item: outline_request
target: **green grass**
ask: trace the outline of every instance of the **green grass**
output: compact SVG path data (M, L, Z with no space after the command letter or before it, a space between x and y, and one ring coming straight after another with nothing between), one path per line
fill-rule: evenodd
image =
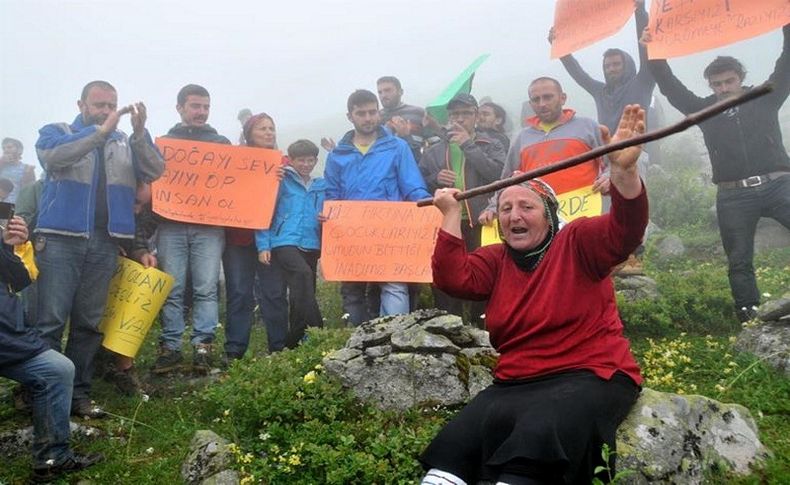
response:
M338 387L319 373L318 385L303 383L303 375L319 363L322 352L340 345L349 331L344 331L337 283L320 283L319 298L329 330L315 334L312 343L274 357L265 357L266 339L261 325L253 329L250 356L206 390L205 383L187 378L151 379L150 401L119 396L108 383L96 381L93 395L96 401L116 416L88 423L104 431L104 438L74 442L77 451L105 453L106 461L61 483L73 483L83 478L100 484L180 483L180 468L195 430L210 428L238 445L239 468L275 483L319 482L319 473L326 482L342 483L395 482L407 482L420 476L415 456L452 412L444 409L418 410L399 417L353 404ZM657 280L663 295L659 302L623 305L622 313L638 359L642 362L649 386L662 391L703 394L726 402L736 402L750 409L760 429L760 437L774 455L765 468L742 480L716 476L715 483L790 483L790 381L751 356L732 352L730 338L741 330L731 310L724 258L709 251L703 261L695 254L687 259L659 265L652 262L648 251L647 270ZM777 296L790 289L790 248L759 254L755 260L761 291ZM0 469L0 484L25 483L31 462L27 455L6 461ZM16 413L7 399L0 402L0 430L4 431L28 425L30 419ZM136 362L143 375L155 360L156 331L152 331ZM298 454L302 462L288 470L273 461L272 443L287 460ZM0 379L0 395L11 390L12 382ZM674 361L660 359L659 355L675 355ZM271 408L282 409L280 414L265 411ZM697 242L711 239L697 235ZM259 437L270 434L265 444Z

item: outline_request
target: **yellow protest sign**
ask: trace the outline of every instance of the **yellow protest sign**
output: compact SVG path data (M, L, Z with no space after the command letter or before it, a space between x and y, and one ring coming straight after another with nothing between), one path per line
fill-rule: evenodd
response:
M103 347L125 356L134 357L142 344L151 325L165 301L172 288L174 281L172 276L154 268L145 268L140 264L127 258L119 257L116 271L109 285L107 302L102 320L99 328L104 334Z
M602 211L602 197L600 193L592 191L592 185L578 189L562 193L557 195L557 199L559 203L559 210L560 216L566 223L580 217L591 217L601 215Z
M483 225L481 228L481 247L496 244L501 244L502 241L499 235L499 229L498 220L494 219L490 225Z
M322 240L321 267L324 278L329 281L389 282L432 282L431 260L442 217L440 212L435 206L420 208L412 202L359 201L325 201L324 212L328 220L322 224Z
M653 39L647 44L649 59L663 59L687 55L725 45L749 38L777 29L790 22L790 1L783 0L652 0L649 27Z

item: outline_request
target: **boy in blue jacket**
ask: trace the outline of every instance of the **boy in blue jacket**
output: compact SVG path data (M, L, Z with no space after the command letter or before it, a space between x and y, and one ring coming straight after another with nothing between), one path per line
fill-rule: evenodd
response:
M304 337L306 327L323 327L323 321L316 297L316 276L321 240L319 215L322 211L326 190L326 184L323 178L311 178L311 173L316 165L319 149L312 141L301 139L290 145L287 151L290 160L280 185L274 215L269 229L256 231L256 244L259 254L259 261L263 264L273 264L279 267L286 280L289 291L290 307L290 327L285 345L290 348L297 346Z

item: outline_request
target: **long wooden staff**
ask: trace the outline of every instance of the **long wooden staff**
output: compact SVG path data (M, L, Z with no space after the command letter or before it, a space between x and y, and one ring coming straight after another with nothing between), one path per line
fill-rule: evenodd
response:
M766 83L736 97L718 102L702 110L690 114L680 121L676 123L665 127L636 137L599 147L556 163L538 168L515 176L455 194L455 199L460 200L468 199L475 196L492 192L577 165L621 149L657 140L685 130L729 109L767 94L773 90L772 84ZM417 201L417 206L421 207L433 205L433 198L427 198Z

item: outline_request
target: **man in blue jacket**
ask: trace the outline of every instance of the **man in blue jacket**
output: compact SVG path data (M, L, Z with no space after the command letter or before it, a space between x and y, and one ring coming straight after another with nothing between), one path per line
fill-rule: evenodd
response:
M142 102L117 109L117 91L106 81L92 81L84 87L78 105L80 113L72 123L55 123L42 127L36 147L39 160L47 175L39 206L35 243L37 263L39 270L37 328L50 347L59 351L66 320L71 321L65 354L75 365L74 390L71 411L73 415L99 417L105 413L92 405L89 396L95 354L101 345L102 335L98 328L106 302L108 285L117 266L118 240L133 240L135 231L133 206L138 181L149 183L157 179L165 169L163 159L145 128L146 108ZM133 133L131 138L117 128L120 117L130 114Z
M72 452L69 445L70 429L69 413L74 375L74 364L60 353L53 350L40 338L35 330L25 326L22 317L22 302L15 293L28 286L35 274L21 256L30 249L27 226L21 217L17 216L7 222L7 227L1 228L2 238L0 245L0 376L20 382L30 389L32 405L33 433L33 474L30 479L34 483L50 482L65 473L81 470L103 460L100 454L83 455Z
M430 196L408 144L380 125L380 116L376 94L366 90L357 90L347 100L347 117L355 128L346 133L327 158L324 176L327 185L326 200L350 200L413 201ZM381 291L379 311L369 309L367 294L368 283L344 282L341 286L344 312L348 314L350 323L357 325L377 316L409 313L409 296L406 282L379 283Z

